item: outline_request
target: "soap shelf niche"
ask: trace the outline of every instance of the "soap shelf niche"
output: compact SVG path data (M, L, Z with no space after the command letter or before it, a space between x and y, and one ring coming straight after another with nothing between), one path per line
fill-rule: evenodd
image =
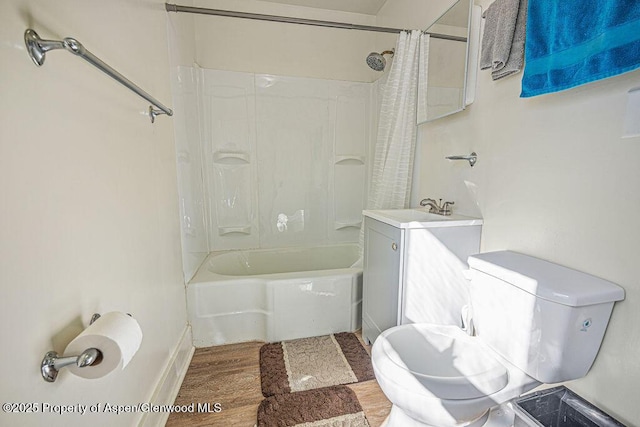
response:
M350 155L339 155L335 157L334 165L364 165L364 160L365 160L364 156Z
M216 205L216 221L218 235L234 238L239 235L252 235L252 229L250 212L252 204L250 183L251 179L251 156L249 152L241 150L215 150L212 155L213 171L216 177L215 183Z
M334 182L333 225L334 230L341 232L336 235L349 234L360 228L362 223L361 213L364 206L363 201L353 197L355 193L358 194L358 189L364 187L365 172L365 156L358 154L336 154L334 157L334 174L333 178Z
M245 226L222 226L218 227L218 232L220 236L222 236L234 233L249 235L251 234L251 227L252 226L249 225Z
M360 228L362 223L361 219L360 221L348 222L344 222L336 221L334 222L334 226L335 230L340 230L348 228Z
M213 159L214 163L223 164L250 164L250 157L249 153L241 151L216 151L213 155Z

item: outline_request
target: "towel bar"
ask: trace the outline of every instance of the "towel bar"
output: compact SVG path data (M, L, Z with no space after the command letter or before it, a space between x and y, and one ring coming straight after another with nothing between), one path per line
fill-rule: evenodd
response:
M32 29L27 29L24 34L25 43L30 57L37 66L43 65L48 51L58 49L64 49L82 58L152 104L149 108L149 116L153 124L157 115L162 114L173 115L173 111L158 101L153 97L129 80L117 71L102 61L85 48L80 42L72 38L68 37L61 41L49 40L44 40ZM153 109L154 106L159 109Z

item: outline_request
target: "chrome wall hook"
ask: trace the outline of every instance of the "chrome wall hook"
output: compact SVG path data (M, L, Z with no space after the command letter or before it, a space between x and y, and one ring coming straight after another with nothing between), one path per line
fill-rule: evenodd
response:
M57 352L53 351L47 352L44 357L41 364L41 371L43 378L46 382L55 382L60 369L75 363L80 368L86 367L98 363L102 360L102 354L97 348L89 348L79 355L77 356L72 356L60 357Z
M445 157L445 159L452 160L465 160L469 161L470 166L473 167L477 161L477 156L476 152L473 152L469 155L461 155L449 156Z

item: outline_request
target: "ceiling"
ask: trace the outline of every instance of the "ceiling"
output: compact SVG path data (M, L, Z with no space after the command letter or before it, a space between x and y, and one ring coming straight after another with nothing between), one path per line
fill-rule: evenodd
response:
M386 0L262 0L267 2L293 5L316 8L358 13L372 15L376 15Z

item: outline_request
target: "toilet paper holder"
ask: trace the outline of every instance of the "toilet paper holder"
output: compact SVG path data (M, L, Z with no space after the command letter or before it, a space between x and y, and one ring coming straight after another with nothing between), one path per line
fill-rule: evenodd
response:
M41 364L41 371L43 378L46 382L54 382L57 378L58 373L61 368L74 364L78 367L81 368L93 365L99 363L102 359L102 353L97 348L88 348L79 355L77 356L59 356L57 352L53 351L46 352ZM95 312L90 320L90 324L94 323L101 315Z

